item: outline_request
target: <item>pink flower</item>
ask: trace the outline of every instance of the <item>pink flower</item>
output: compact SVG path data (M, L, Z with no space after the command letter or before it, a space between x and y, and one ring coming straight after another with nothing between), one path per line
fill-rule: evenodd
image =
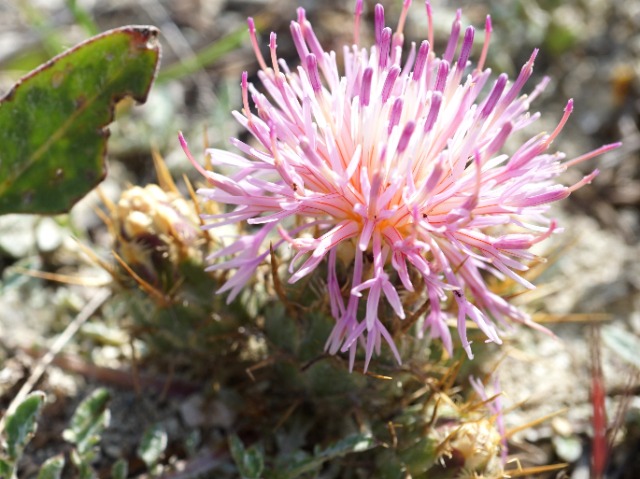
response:
M484 68L492 24L487 16L482 52L475 68L469 61L476 31L470 26L464 31L460 48L461 14L457 11L448 45L440 57L433 50L432 11L426 2L430 39L405 50L402 32L410 1L406 0L396 30L385 26L383 6L375 6L375 43L369 50L358 44L363 0L356 0L354 45L344 47L344 66L338 67L335 53L323 51L301 7L290 29L301 63L292 69L276 55L276 33L270 33L270 68L261 55L253 21L249 19L250 36L262 71L257 72L266 94L247 83L247 72L242 75L243 110L233 115L256 138L256 148L234 138L231 143L244 154L239 155L220 150L208 150L213 165L233 170L229 177L197 166L213 188L199 190L208 199L235 207L230 211L208 217L209 229L237 222L251 225L246 234L211 258L229 258L210 269L232 269L237 271L219 291L230 291L229 302L236 296L268 254L270 241L278 233L277 245L287 242L296 253L290 262L291 284L312 273L321 263L326 262L328 295L336 324L325 346L330 353L348 352L352 368L358 343L365 347L365 370L384 339L400 363L400 356L386 325L389 311L404 319L403 292L413 291L417 278L431 307L424 320L424 331L442 340L449 352L453 346L446 320L457 317L458 334L469 357L473 357L465 328L467 319L473 320L492 342L501 343L498 330L511 320L532 325L528 316L488 289L485 276L508 277L527 288L535 287L519 275L534 257L529 248L552 234L557 224L546 216L550 203L564 198L596 177L597 170L568 188L556 181L557 177L569 167L618 146L608 145L568 162L561 153L546 153L574 109L571 99L556 130L534 136L510 156L501 151L510 134L532 124L540 114L528 114L529 105L547 85L547 78L528 96L521 92L531 73L537 49L512 83L504 73L491 82L491 71ZM352 260L349 278L340 278L336 270L340 257ZM183 147L193 162L182 136Z

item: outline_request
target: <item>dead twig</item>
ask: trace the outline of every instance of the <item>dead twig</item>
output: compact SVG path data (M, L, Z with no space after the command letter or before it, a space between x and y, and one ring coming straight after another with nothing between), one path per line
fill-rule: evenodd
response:
M156 393L162 398L168 396L185 397L202 390L202 384L174 377L175 373L172 369L168 375L141 373L136 377L131 370L124 370L94 365L75 355L69 354L59 354L54 359L51 364L67 372L80 375L87 379L119 389L135 391L139 389ZM33 358L42 358L40 354L32 348L18 348Z

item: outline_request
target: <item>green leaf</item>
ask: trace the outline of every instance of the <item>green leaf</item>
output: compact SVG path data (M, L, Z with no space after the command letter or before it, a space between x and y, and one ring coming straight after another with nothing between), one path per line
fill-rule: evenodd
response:
M248 449L245 449L244 445L237 435L233 435L229 437L229 443L232 456L243 479L260 479L264 466L264 458L262 452L253 446Z
M416 476L426 473L429 469L435 465L438 455L438 447L441 442L431 437L423 437L407 449L400 452L400 456L410 474Z
M105 388L100 388L95 390L92 394L83 400L77 408L71 420L69 428L63 431L63 438L69 442L74 444L80 457L90 456L93 449L100 441L100 436L104 428L108 426L110 416L107 407L107 403L110 398L109 392Z
M13 467L7 460L0 458L0 478L8 478L12 476L13 472Z
M6 421L7 451L10 460L16 462L20 457L25 447L34 435L37 428L37 421L40 413L45 401L45 394L39 391L35 391L26 397L17 407L14 413L9 416Z
M166 431L158 424L154 424L145 431L137 451L138 456L143 460L149 470L152 470L160 460L168 444L168 439Z
M338 441L329 447L316 454L316 457L330 459L352 453L362 452L370 449L376 446L376 443L370 434L355 434Z
M300 345L300 333L297 328L295 320L290 317L282 304L278 303L270 304L265 313L265 332L269 340L273 342L278 347L283 349L288 352L295 353L298 349Z
M116 102L128 95L143 103L153 82L161 49L157 41L158 30L149 26L128 26L106 32L90 39L52 59L21 79L0 102L0 213L38 213L49 214L65 212L103 179L106 171L104 162L108 132L105 127L112 121Z
M111 469L111 475L112 479L126 479L128 474L128 465L127 461L123 459L118 459L113 465Z
M291 466L284 476L289 479L294 479L305 473L317 470L325 462L348 454L366 451L376 446L376 442L370 434L353 434L338 441L326 448L315 453L314 456Z
M90 462L94 454L93 451L86 453L82 456L79 453L77 449L73 449L70 454L71 461L77 469L77 474L73 476L79 479L97 479L97 473L93 469Z
M60 454L52 457L46 460L41 467L37 477L37 479L60 479L65 463L64 455Z
M406 468L397 455L395 449L385 449L379 454L377 454L375 459L376 465L376 473L377 479L402 479L407 477Z
M640 338L618 326L613 324L605 326L601 329L601 335L604 343L615 353L624 360L636 367L640 369L640 356L638 353L640 350Z

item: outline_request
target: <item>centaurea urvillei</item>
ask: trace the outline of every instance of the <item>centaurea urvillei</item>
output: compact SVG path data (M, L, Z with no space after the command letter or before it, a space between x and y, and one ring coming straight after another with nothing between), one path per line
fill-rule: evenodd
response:
M210 260L227 259L208 268L236 271L218 291L228 293L231 302L269 254L270 237L277 237L277 244L288 243L296 252L290 263L290 283L297 282L326 261L328 298L336 323L325 346L330 353L349 352L352 368L358 343L365 347L365 370L385 339L399 362L400 356L385 323L383 297L400 319L406 317L399 291L414 291L417 277L430 306L423 323L430 336L440 338L448 351L453 347L447 321L453 315L464 350L472 357L465 321L473 320L491 342L501 343L497 330L509 319L532 325L527 315L487 288L486 275L509 277L528 289L534 286L518 274L534 256L528 249L553 233L557 223L545 216L551 203L564 198L596 177L596 170L572 186L564 186L555 179L569 167L618 146L610 144L568 162L561 153L546 154L574 107L570 99L555 131L534 136L510 155L501 152L511 134L533 123L540 114L529 115L529 105L549 82L545 79L528 95L522 94L537 54L535 50L512 83L504 73L491 81L491 70L484 67L492 26L487 16L483 47L475 67L470 61L475 31L471 26L461 33L461 12L456 14L448 44L440 57L433 50L432 8L426 3L430 39L405 50L402 32L411 1L405 0L396 31L385 26L383 6L375 6L375 43L368 50L358 43L363 0L356 0L354 45L344 47L344 66L338 67L335 52L324 51L301 7L290 29L301 63L292 69L276 55L276 33L270 33L270 67L261 54L253 21L249 19L250 38L261 69L258 74L266 95L248 83L246 71L241 78L243 109L233 115L258 143L255 147L233 138L232 142L245 156L219 150L207 150L213 165L233 170L229 177L197 166L212 187L200 190L201 195L235 209L208 217L210 229L234 223L251 224L251 229L212 255ZM338 278L337 263L347 256L352 262L348 278ZM193 160L181 136L184 151Z

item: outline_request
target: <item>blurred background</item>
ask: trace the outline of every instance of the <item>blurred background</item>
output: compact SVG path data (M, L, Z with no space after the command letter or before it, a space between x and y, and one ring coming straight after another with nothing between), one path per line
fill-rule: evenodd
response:
M538 290L513 300L528 307L559 339L519 329L487 369L496 365L508 407L522 405L507 414L507 422L514 427L566 408L567 412L513 436L523 456L539 464L562 461L572 463L570 478L588 477L592 406L589 399L594 345L601 346L609 418L620 417L613 477L640 477L636 453L640 448L640 349L640 268L640 0L549 0L461 1L463 25L474 25L478 32L473 59L478 57L486 14L490 14L494 25L487 65L514 78L535 47L540 49L533 76L525 90L531 91L545 75L553 80L531 109L542 112L542 118L527 130L529 136L554 129L569 98L575 99L574 114L553 147L573 158L609 142L622 141L623 147L569 171L563 181L570 185L597 166L601 173L592 184L577 191L553 211L566 230L543 249L553 259L537 281ZM278 33L278 56L292 60L296 55L287 30L298 6L304 7L323 46L341 52L343 44L352 42L353 2L300 0L183 0L0 0L0 92L6 92L17 79L47 59L96 33L128 24L150 24L160 28L163 57L158 77L145 106L120 105L109 144L109 175L101 187L103 195L115 201L127 184L145 184L155 180L151 149L158 149L175 178L194 175L177 142L177 132L183 130L196 156L201 158L204 145L229 148L228 138L244 134L229 113L240 108L240 73L246 69L253 78L257 67L246 30L246 16L255 17L265 48L270 30ZM46 338L62 329L70 312L79 310L91 295L93 285L66 285L23 276L21 268L85 274L98 284L107 277L85 261L80 261L74 238L107 255L112 241L95 210L102 201L92 194L80 202L68 216L52 218L8 215L0 218L0 346L1 352L0 392L5 405L31 361L20 347L46 343ZM437 54L443 51L455 12L450 2L432 0ZM427 25L423 2L414 1L406 24L406 42L426 39ZM52 388L71 397L86 386L62 367L58 377L49 378ZM394 26L401 9L401 1L385 1L387 24ZM374 2L365 1L364 36L371 38ZM120 356L102 351L98 364L117 364ZM127 397L122 406L145 412L144 406ZM605 328L601 341L591 330ZM60 414L70 406L60 401Z

